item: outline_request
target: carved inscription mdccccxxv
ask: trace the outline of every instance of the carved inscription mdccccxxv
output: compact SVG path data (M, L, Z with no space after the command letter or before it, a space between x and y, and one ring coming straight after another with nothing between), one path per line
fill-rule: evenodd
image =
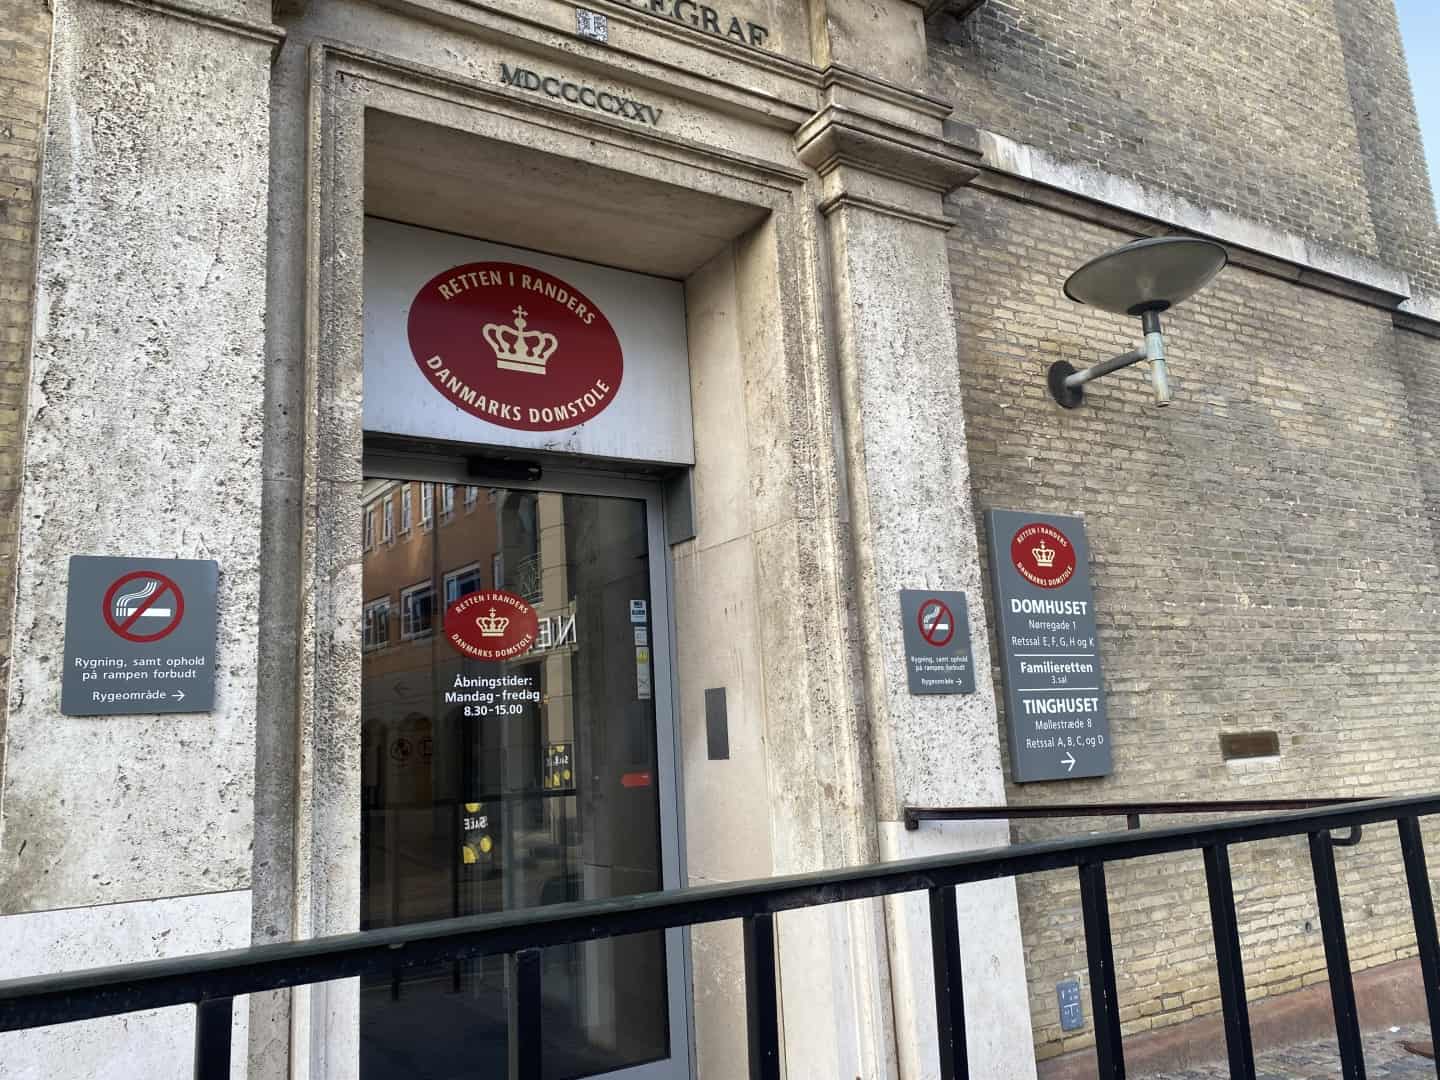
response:
M501 81L506 85L534 93L539 93L577 105L650 126L658 125L664 110L615 93L553 76L546 76L518 66L514 68L502 62L500 66Z

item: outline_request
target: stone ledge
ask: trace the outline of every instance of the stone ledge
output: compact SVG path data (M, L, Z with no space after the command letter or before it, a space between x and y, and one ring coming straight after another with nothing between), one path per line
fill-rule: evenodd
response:
M832 64L822 70L820 83L822 90L828 90L833 86L842 86L858 92L879 98L937 120L942 120L954 110L952 104L944 99L905 88L887 80L880 79L841 64Z
M1421 292L1410 296L1401 306L1396 316L1404 315L1406 324L1424 322L1432 323L1440 330L1440 297ZM1397 325L1402 323L1397 316Z
M1214 239L1299 268L1298 281L1311 272L1357 287L1357 295L1370 294L1379 305L1394 308L1413 296L1409 276L1378 261L1332 248L1237 215L1204 207L1167 192L1158 191L1083 163L1062 161L1037 148L961 124L946 123L946 139L956 146L978 145L981 169L1047 187L1089 202ZM1440 319L1440 305L1432 305L1436 309L1433 315L1415 314Z
M795 135L796 152L803 162L823 176L844 165L890 177L943 194L974 179L978 174L972 157L959 151L944 139L931 137L879 121L839 107L827 106L803 125Z
M1396 328L1416 333L1435 339L1440 340L1440 313L1422 314L1407 309L1409 303L1392 314L1392 323ZM1429 306L1434 307L1433 301Z
M1405 295L1321 270L1296 261L1273 257L1226 241L1232 265L1394 313L1395 326L1440 336L1440 307L1422 297L1418 309ZM1198 233L1198 229L1176 229L1165 222L1141 216L1109 204L1002 173L982 169L971 185L981 190L1140 237Z
M286 31L278 25L250 20L209 10L198 4L183 3L178 0L109 0L146 11L153 12L259 41L271 46L278 46L286 37Z
M959 20L964 20L988 0L916 0L924 5L926 19L931 18L942 13L948 14Z
M363 47L330 43L312 45L312 68L340 79L369 80L407 93L441 90L448 99L469 107L483 101L499 107L489 110L532 120L544 116L548 127L574 134L580 131L603 131L620 136L616 141L632 147L643 144L650 155L694 164L721 161L733 170L747 173L757 182L787 192L801 187L809 177L789 162L781 162L703 143L691 138L654 131L641 132L632 126L599 114L582 113L542 100L524 100L499 85L379 53Z
M1109 204L1011 175L982 168L972 186L998 196L1042 207L1051 211L1141 237L1172 235L1178 233L1195 234L1198 230L1176 229L1166 222L1136 214ZM1392 312L1399 310L1404 295L1315 269L1299 262L1274 257L1226 242L1232 265Z
M845 192L821 201L816 207L823 216L828 217L837 210L850 207L866 210L942 231L949 232L955 225L954 221L943 215L932 215L904 207L895 203Z
M646 66L654 65L711 82L721 82L732 90L746 90L748 81L737 73L723 80L696 74L679 56L658 58L652 53L620 48L615 43L594 43L537 16L494 10L476 5L468 0L375 0L380 6L420 19L444 18L474 34L490 37L497 32L512 36L527 44L554 49L557 42L566 46L560 50L602 69L619 70L616 57ZM710 54L738 73L746 69L762 72L810 90L819 87L822 71L812 63L780 52L724 40L667 19L657 18L620 0L587 0L588 6L612 22L634 28L638 33L674 44L680 51L691 50ZM788 107L801 107L800 97L781 98ZM308 6L311 0L276 0ZM513 29L524 27L529 34L516 34Z

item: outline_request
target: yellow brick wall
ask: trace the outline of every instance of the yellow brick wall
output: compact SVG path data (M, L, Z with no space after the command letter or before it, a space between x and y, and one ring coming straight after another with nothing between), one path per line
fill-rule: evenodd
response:
M1421 138L1393 0L1165 0L1161 4L1114 0L989 0L961 24L934 21L929 45L936 92L957 104L957 119L1037 148L1062 161L1092 165L1130 181L1404 268L1425 292L1440 293L1440 253Z
M1131 368L1097 382L1083 408L1067 413L1047 396L1044 373L1056 358L1083 367L1138 344L1138 320L1111 317L1067 301L1060 288L1071 269L1135 235L988 191L964 189L952 199L951 255L976 513L991 507L1083 514L1086 520L1116 766L1110 779L1009 786L1011 802L1181 800L1396 794L1440 788L1440 632L1431 420L1440 410L1425 375L1440 358L1440 343L1393 327L1386 311L1232 266L1203 294L1164 318L1176 404L1157 411L1144 370ZM1202 860L1199 852L1117 866L1109 872L1119 991L1126 1034L1213 1013L1219 1006ZM1232 853L1247 979L1252 999L1325 979L1325 964L1304 838L1256 845ZM1078 886L1072 872L1022 879L1019 892L1037 1045L1046 1057L1092 1042ZM1409 955L1415 948L1394 826L1369 830L1361 846L1337 854L1355 970ZM1228 763L1221 757L1221 732L1278 731L1279 758ZM1065 1038L1059 1029L1054 984L1074 975L1086 986L1087 1028ZM1121 819L1024 824L1017 840L1124 827Z
M8 684L17 515L21 478L23 407L27 379L34 277L36 212L49 59L51 12L44 0L0 0L0 726L3 730L3 700Z

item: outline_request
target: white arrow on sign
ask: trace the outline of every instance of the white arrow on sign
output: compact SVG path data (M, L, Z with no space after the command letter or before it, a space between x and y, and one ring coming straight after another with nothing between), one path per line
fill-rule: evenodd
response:
M1066 764L1068 772L1072 771L1077 761L1068 750L1065 757L1061 759L1062 763Z
M175 700L179 701L183 701L185 696L183 690L177 690L175 693Z

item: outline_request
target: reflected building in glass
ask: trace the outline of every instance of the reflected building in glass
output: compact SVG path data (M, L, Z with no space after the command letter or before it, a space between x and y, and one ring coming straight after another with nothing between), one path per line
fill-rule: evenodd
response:
M362 822L362 929L657 890L662 887L655 737L647 620L632 622L632 610L648 613L649 571L644 504L633 500L372 478L365 488ZM588 1075L666 1057L669 1043L664 944L659 935L546 950L544 958L546 1074L557 1078ZM491 1075L476 1064L503 1071L506 1058L506 963L496 957L367 982L362 995L362 1075L368 1078ZM506 662L477 661L463 654L445 637L444 614L461 597L490 588L516 594L535 609L540 629L532 649ZM414 1031L440 1017L447 1038L417 1038Z

